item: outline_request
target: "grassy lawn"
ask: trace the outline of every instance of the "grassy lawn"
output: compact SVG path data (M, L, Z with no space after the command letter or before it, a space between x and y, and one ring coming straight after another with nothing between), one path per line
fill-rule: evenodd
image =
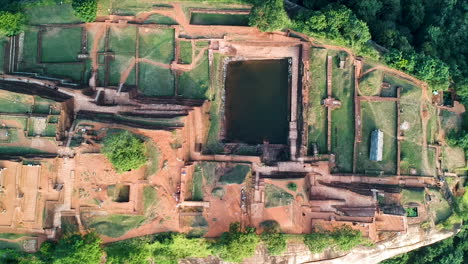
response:
M87 228L96 230L95 231L99 234L114 238L119 237L127 233L127 232L140 226L145 222L145 216L141 215L133 216L134 215L129 215L113 214L115 215L101 216L94 217L87 223Z
M439 191L434 190L430 190L429 192L432 197L432 199L430 203L429 204L429 209L431 213L432 213L436 224L438 224L442 222L448 218L452 213L452 210L450 204L445 199Z
M27 126L28 118L26 117L17 117L5 115L0 115L0 120L11 120L16 122L18 124L14 126L9 125L8 127L14 127L22 130L26 130Z
M147 178L157 173L159 169L159 165L160 157L161 153L158 147L152 142L147 141L145 144L146 146L146 154L148 158L148 163L147 168L145 172L145 177Z
M209 87L210 78L209 69L209 64L207 51L206 50L203 57L197 66L191 71L182 73L179 77L179 87L178 92L181 96L186 98L201 99L207 99L207 91Z
M110 66L110 85L119 85L121 77L121 73L129 68L133 59L135 58L136 38L136 26L128 26L123 28L117 27L111 27L109 35L109 47L111 51L115 52L115 59L111 61ZM135 85L135 72L134 68L133 68L126 82L127 84L131 85Z
M73 62L78 61L77 56L81 51L81 43L82 29L81 27L63 28L58 27L54 28L49 27L42 35L42 56L41 60L44 62Z
M22 56L18 58L19 64L19 70L21 71L42 73L42 68L37 65L37 48L38 32L38 28L32 27L27 27L24 32L24 38L23 45Z
M294 196L289 193L281 188L275 185L271 184L265 184L265 207L268 208L274 207L283 206L291 204L294 200Z
M223 147L219 139L220 122L222 117L220 115L221 94L224 88L223 85L223 63L224 57L219 54L215 53L213 58L213 62L211 74L211 85L212 89L211 94L209 97L211 99L210 116L210 125L206 144L203 151L207 153L218 153L223 151Z
M216 178L216 173L217 163L215 162L202 162L200 165L202 170L203 176L207 185L209 185L213 184Z
M195 12L197 13L192 13L190 20L190 24L199 25L220 25L241 26L248 26L249 16L242 14L223 14L205 13L201 13Z
M250 171L250 167L246 165L236 165L235 167L225 174L221 176L219 182L222 184L240 184L244 182L245 178Z
M193 176L192 193L192 200L195 201L203 201L203 172L201 167L196 165Z
M172 73L169 69L160 68L154 65L146 63L139 63L139 82L138 87L141 92L145 95L150 96L174 96L174 77Z
M336 62L336 57L334 57L332 84L333 88L333 96L342 102L342 106L338 109L333 110L332 115L332 152L336 154L336 162L337 170L341 172L352 172L353 158L354 132L354 102L353 98L354 92L354 74L352 62L347 59L345 69L338 69ZM330 51L328 55L338 55L338 52Z
M151 209L151 207L157 204L158 200L157 191L151 186L145 186L143 190L143 196L144 206L145 212L146 212Z
M368 96L377 96L380 94L382 79L382 71L378 70L375 70L365 75L360 79L359 84L359 90L361 94L361 95Z
M0 241L0 249L13 249L18 251L22 251L23 249L22 244L19 243L9 242L1 240Z
M155 24L172 25L176 25L178 24L176 21L169 17L157 14L152 14L148 19L143 22L146 24Z
M192 46L190 41L180 41L179 43L180 53L179 58L179 62L183 64L190 64L192 61Z
M16 93L0 90L0 112L7 113L28 113L32 111L33 97L28 95Z
M17 155L36 154L44 154L47 152L41 151L42 150L27 147L15 146L0 146L0 154L7 155Z
M326 68L327 50L315 48L311 50L310 59L310 64L311 84L309 92L308 126L308 138L309 154L312 150L312 143L317 143L320 153L327 153L327 120L326 122L327 114L326 108L322 106L321 101L327 96L326 77Z
M359 143L357 147L358 155L357 166L357 170L362 173L373 171L375 173L378 171L384 171L385 174L392 174L396 173L397 144L396 137L396 102L362 102L361 104L362 126L362 142ZM384 134L383 156L382 161L376 162L369 159L371 139L371 132L379 128Z
M174 29L171 28L167 29L154 29L141 28L139 31L139 58L145 58L151 60L168 64L174 60L174 54L175 36Z
M8 40L7 39L6 37L2 36L0 36L0 73L4 73L3 70L3 64L5 57L5 55L4 50Z
M57 125L53 124L48 124L47 123L46 128L44 132L44 137L55 137L56 135Z
M421 204L424 204L425 198L425 194L424 189L415 189L417 188L411 189L405 189L407 188L403 189L401 193L402 195L401 201L402 205L405 205L409 203L414 202Z
M62 78L70 79L74 82L76 82L80 83L82 80L83 76L82 76L84 68L82 64L47 64L46 66L45 64L45 69L44 74L51 77Z
M17 239L22 237L29 236L26 234L10 233L0 233L0 239L16 240Z
M456 169L465 167L466 165L465 153L464 153L463 149L459 148L453 148L449 146L444 146L442 151L443 169L448 171L451 172L456 172L461 173L461 171L457 171Z
M71 4L59 4L57 3L61 1L56 1L57 4L50 4L48 5L29 7L26 8L26 14L28 18L28 23L32 25L47 24L67 23L72 24L81 22L81 20L75 16Z

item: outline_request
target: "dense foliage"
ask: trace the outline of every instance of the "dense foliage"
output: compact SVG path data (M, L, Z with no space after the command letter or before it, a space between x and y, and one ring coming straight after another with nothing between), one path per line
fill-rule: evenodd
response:
M231 224L229 232L225 232L213 246L214 253L224 260L231 262L240 262L244 259L253 256L256 248L259 241L259 238L255 232L255 228L249 227L243 232L240 228L240 224L238 223Z
M0 263L25 264L99 264L103 255L103 251L101 248L101 240L94 232L83 236L76 234L64 237L56 243L52 242L47 242L43 243L39 251L35 254L29 254L8 249L0 251Z
M365 239L362 235L360 231L352 229L351 227L344 225L332 231L321 231L308 234L304 236L304 242L309 248L313 253L319 253L327 248L331 247L335 247L341 250L346 251L350 250L358 245L366 243Z
M256 0L251 12L249 19L249 25L256 27L263 31L274 31L283 29L289 26L290 21L284 9L284 4L283 0Z
M146 150L144 143L138 138L134 135L127 131L126 131L108 135L104 141L104 146L102 151L112 164L116 170L116 171L120 173L141 167L148 160L145 154Z
M75 15L85 22L92 22L96 19L97 5L97 0L73 0L72 2L72 6L75 12Z
M21 13L15 13L4 11L0 11L0 34L7 36L13 36L18 34L23 30L26 19L25 16Z
M286 249L286 238L284 234L280 232L279 224L276 222L270 221L273 223L270 225L266 225L263 223L264 228L263 232L260 237L262 241L265 245L270 255L281 255Z

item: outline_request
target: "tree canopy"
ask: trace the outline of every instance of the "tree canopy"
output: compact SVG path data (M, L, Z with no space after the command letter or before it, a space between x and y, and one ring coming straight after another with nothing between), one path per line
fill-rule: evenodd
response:
M25 22L26 22L26 18L24 14L20 13L16 13L5 11L0 11L0 34L7 36L13 36L18 34L23 31Z
M290 22L289 18L284 9L284 4L283 0L261 0L256 2L255 6L252 9L251 14L249 18L249 25L252 26L257 27L262 31L274 31L283 29L287 27Z
M213 246L214 253L224 260L231 262L240 262L244 259L253 256L256 248L259 242L259 238L255 232L255 228L251 227L247 227L245 231L241 231L239 222L231 224L229 232L225 232Z
M129 170L137 169L146 163L147 159L146 155L146 148L142 140L141 140L134 135L127 131L126 131L108 135L104 141L104 146L102 151L112 164L117 172L121 173Z
M97 7L97 0L73 0L72 2L72 6L75 12L75 15L79 18L84 22L91 22L95 21L96 17Z

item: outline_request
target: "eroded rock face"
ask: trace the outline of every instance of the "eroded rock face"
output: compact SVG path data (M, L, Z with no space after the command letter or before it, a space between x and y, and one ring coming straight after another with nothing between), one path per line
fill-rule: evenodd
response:
M244 261L243 264L296 264L309 263L332 264L349 264L353 263L364 264L375 264L392 257L436 242L447 238L454 235L459 230L451 231L444 231L432 230L428 232L424 231L418 226L409 226L407 234L398 234L388 241L381 242L372 247L358 247L348 252L342 252L334 250L328 250L320 254L312 254L306 245L300 242L294 242L288 243L286 252L279 256L269 256L265 247L261 245L258 247L254 256ZM222 264L227 263L215 257L209 257L202 259L185 259L180 261L181 264Z

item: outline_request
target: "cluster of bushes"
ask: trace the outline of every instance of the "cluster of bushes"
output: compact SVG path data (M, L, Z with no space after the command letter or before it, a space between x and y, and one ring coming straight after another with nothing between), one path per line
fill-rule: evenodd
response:
M9 36L13 36L22 32L26 26L27 20L25 13L25 7L44 6L62 4L72 4L75 14L79 18L84 22L90 22L95 21L97 9L97 0L50 0L28 1L23 2L15 0L0 0L0 35Z
M321 231L308 234L304 236L304 243L309 247L310 251L314 253L318 253L322 252L326 249L331 247L335 247L340 250L347 251L361 244L367 244L369 243L362 235L360 231L352 229L351 227L345 225L332 231Z
M107 136L104 141L104 146L102 151L112 164L117 172L121 173L135 169L137 169L146 163L147 159L146 152L146 147L143 141L134 135L127 131L116 133Z
M259 243L263 243L267 249L270 255L280 255L286 250L286 235L281 234L277 223L269 220L263 227L263 233L258 235L254 227L248 227L242 230L239 223L231 223L230 230L217 239L209 239L189 237L183 234L173 233L162 233L154 235L129 239L104 245L96 234L92 233L82 236L78 234L66 235L57 242L45 242L37 253L31 254L8 249L0 250L0 263L25 264L43 264L47 263L58 264L100 264L105 254L108 264L138 264L143 263L176 264L180 259L192 257L203 258L212 255L217 256L225 261L232 262L240 262L254 254ZM331 238L329 246L337 246L343 250L349 250L363 241L360 232L343 228L328 234ZM322 239L313 240L315 235L305 235L304 241L313 250L312 244L321 243ZM328 248L325 244L322 249ZM313 252L318 252L315 248Z

